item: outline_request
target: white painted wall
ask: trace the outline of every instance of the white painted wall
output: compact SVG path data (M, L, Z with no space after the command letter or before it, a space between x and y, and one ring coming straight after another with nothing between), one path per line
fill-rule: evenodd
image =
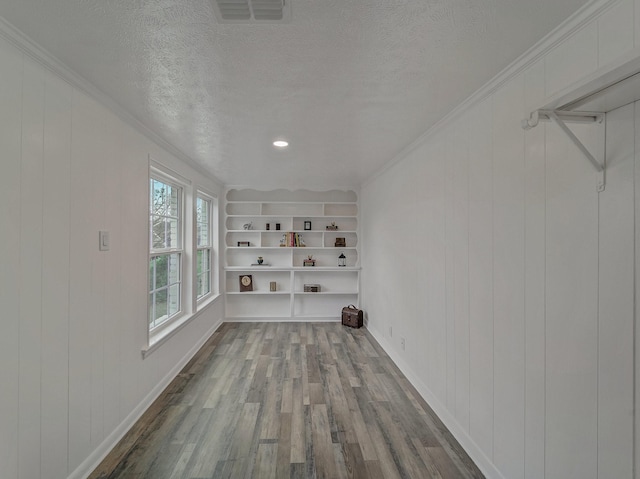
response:
M102 106L0 39L0 324L0 478L51 479L85 476L182 366L223 317L222 301L217 301L144 360L140 352L146 345L148 156L218 195L220 186L189 168ZM111 233L111 251L98 252L98 231L105 229Z
M519 126L526 110L640 45L640 1L599 2L610 7L588 19L556 45L541 45L529 65L510 75L508 81L476 99L426 135L390 167L363 185L361 193L363 307L368 312L368 326L489 477L513 479L633 478L634 334L635 217L640 207L634 196L640 182L635 181L640 119L640 105L629 105L607 114L607 184L605 192L597 194L595 170L555 126L547 123L525 133ZM586 144L597 149L602 140L585 126L572 127ZM400 339L406 337L406 349L401 350Z

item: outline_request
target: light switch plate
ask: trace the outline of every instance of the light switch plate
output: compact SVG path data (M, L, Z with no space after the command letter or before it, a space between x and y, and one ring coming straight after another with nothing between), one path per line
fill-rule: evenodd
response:
M109 241L110 240L108 231L99 231L99 250L102 251L109 251L110 244Z

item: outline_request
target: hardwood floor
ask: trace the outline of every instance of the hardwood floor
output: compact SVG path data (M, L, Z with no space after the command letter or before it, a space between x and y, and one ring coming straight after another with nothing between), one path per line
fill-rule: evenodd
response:
M351 329L336 323L224 323L89 478L133 479L196 478L478 478L484 477L404 376L365 329Z

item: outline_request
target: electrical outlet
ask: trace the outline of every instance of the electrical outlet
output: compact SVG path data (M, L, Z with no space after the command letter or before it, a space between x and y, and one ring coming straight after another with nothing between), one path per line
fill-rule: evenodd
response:
M405 348L405 338L403 337L402 338L401 336L400 341L401 348L404 352Z

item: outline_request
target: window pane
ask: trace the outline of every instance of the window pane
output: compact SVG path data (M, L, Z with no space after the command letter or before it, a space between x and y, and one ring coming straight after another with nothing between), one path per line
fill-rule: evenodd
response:
M198 197L196 201L196 221L200 224L203 220L203 205L204 201L202 198Z
M165 218L157 217L152 217L151 239L152 249L160 249L165 248L166 241L166 237Z
M168 297L167 304L168 312L169 316L176 314L180 309L179 285L177 284L170 287Z
M202 297L210 292L210 276L209 272L206 272L198 276L198 298Z
M157 180L151 179L150 213L151 213L151 249L180 248L179 224L180 208L179 209L180 188L167 184Z
M152 249L178 248L180 246L179 242L178 219L159 217L152 217L152 229L151 233L152 237Z
M155 257L150 259L149 270L149 291L151 291L155 289L155 279L156 273L155 269L156 261Z
M155 282L155 289L166 287L168 284L169 266L169 257L170 256L166 255L155 257L155 271L156 275Z
M196 210L197 214L197 246L206 246L210 244L210 204L208 200L198 197Z
M149 298L149 325L150 329L153 326L155 317L155 310L154 305L155 307L154 301L155 295L154 293L150 293Z
M210 265L211 251L208 249L197 251L197 296L198 298L210 292Z
M173 284L179 282L180 278L180 254L172 254L167 256L168 263L167 268L168 280L168 284Z
M155 316L153 319L156 326L161 323L163 319L166 319L167 313L167 289L163 289L155 292Z
M167 184L168 188L167 207L168 211L168 215L172 216L177 217L179 213L179 188L174 187Z
M151 214L161 216L170 216L177 217L179 213L179 197L180 189L152 178L151 183Z
M179 248L180 246L179 242L178 221L177 219L170 219L166 221L166 240L165 247L170 248Z
M197 253L197 275L201 274L203 270L203 266L204 250L198 250Z
M209 233L208 226L200 223L198 223L197 228L197 246L208 246L209 244Z

